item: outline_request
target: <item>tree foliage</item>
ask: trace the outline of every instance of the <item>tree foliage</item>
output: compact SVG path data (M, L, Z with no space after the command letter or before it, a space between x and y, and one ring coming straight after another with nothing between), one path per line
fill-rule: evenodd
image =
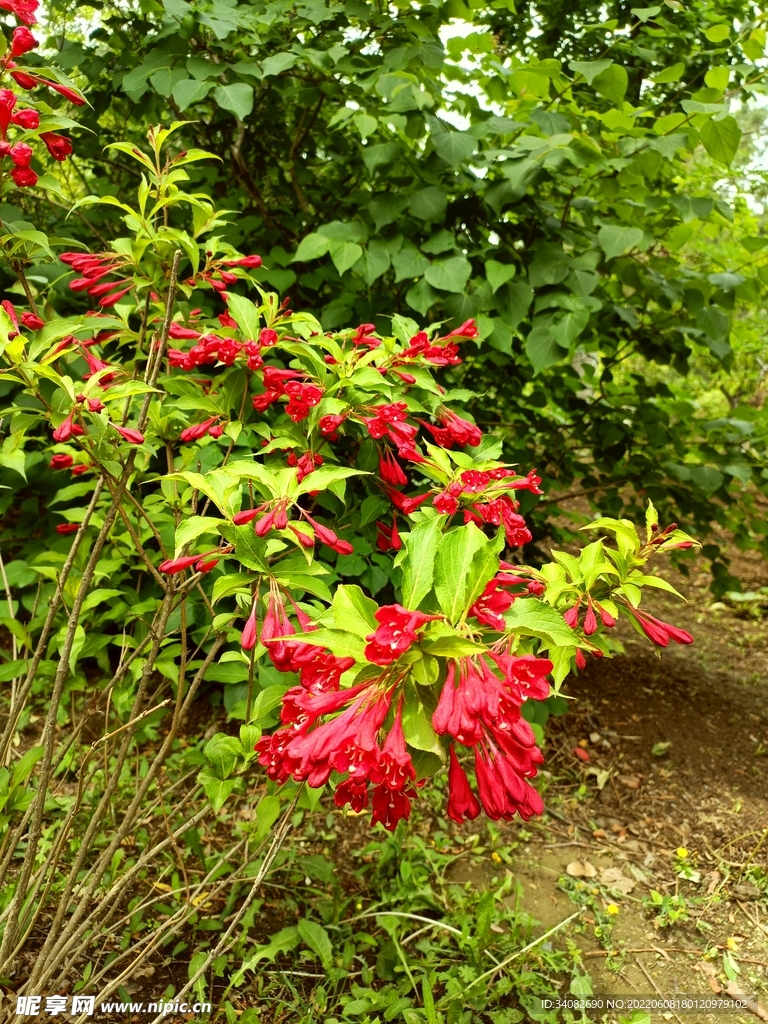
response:
M728 526L742 546L760 540L749 521L751 494L765 487L765 429L763 413L744 401L724 417L707 418L684 383L696 361L723 375L734 365L733 320L763 301L758 244L745 239L742 259L718 272L704 272L679 253L694 231L733 222L733 205L715 190L685 189L686 168L696 152L727 168L742 136L732 106L763 90L763 17L748 4L669 3L638 9L589 3L525 5L436 2L418 6L347 2L241 4L168 2L99 7L90 26L78 26L71 4L53 3L51 33L64 71L88 81L92 108L65 191L76 196L87 182L120 195L137 173L105 145L127 134L139 142L147 119L191 118L185 138L221 157L191 178L238 213L224 230L227 241L264 253L263 284L289 293L295 307L316 313L328 329L372 321L382 328L394 311L434 320L478 317L481 343L456 378L471 375L477 418L500 426L510 459L538 466L551 490L599 497L603 508L637 510L646 494L702 532L714 521ZM117 218L88 212L89 222L106 238L120 232ZM716 543L708 547L721 588L731 585ZM536 536L552 529L550 504L535 513ZM70 220L68 229L87 233L87 226Z

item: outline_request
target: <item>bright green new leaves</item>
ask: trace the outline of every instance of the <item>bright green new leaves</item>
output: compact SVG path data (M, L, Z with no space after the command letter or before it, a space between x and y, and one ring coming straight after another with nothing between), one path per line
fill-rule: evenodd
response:
M418 609L424 599L431 590L434 578L434 567L438 546L442 539L442 524L440 518L434 518L414 527L411 532L403 537L405 555L398 557L398 564L402 564L407 555L403 566L402 581L402 600L408 608Z
M434 564L434 589L440 608L452 624L457 623L480 595L489 579L496 573L498 565L498 553L503 543L503 533L489 540L472 522L463 527L451 530L441 540Z

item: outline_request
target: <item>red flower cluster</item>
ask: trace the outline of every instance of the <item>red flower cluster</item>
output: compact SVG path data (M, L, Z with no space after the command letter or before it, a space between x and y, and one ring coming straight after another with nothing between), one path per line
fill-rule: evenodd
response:
M441 616L429 615L416 611L411 611L397 604L380 607L375 614L375 618L380 624L374 633L366 637L367 643L365 654L367 660L377 665L388 666L397 660L418 639L417 632L428 622L441 618Z
M320 454L309 451L298 457L295 452L290 452L286 458L287 466L296 467L297 471L297 480L299 483L319 466L323 464L324 460Z
M27 311L22 312L20 321L12 301L5 299L0 304L10 318L14 325L15 330L8 333L9 340L18 336L20 326L27 329L34 330L38 330L44 326L44 321L37 315L31 312Z
M217 260L211 262L197 275L187 279L186 284L193 288L198 286L201 281L207 284L226 300L228 286L236 284L241 278L230 270L223 268L233 268L254 269L260 267L263 259L257 255Z
M693 636L686 631L656 618L648 614L626 605L629 614L635 620L646 637L656 645L662 647L668 647L670 639L679 644L688 645L694 642Z
M255 520L254 531L257 536L264 537L273 529L282 530L289 528L304 547L313 547L316 539L341 555L351 554L354 549L352 544L339 538L335 531L319 523L303 508L296 506L299 512L312 528L313 534L308 534L289 521L288 514L289 499L282 499L274 503L266 502L254 509L242 511L234 515L232 520L235 526L244 525Z
M182 442L196 441L201 439L206 436L210 436L214 438L219 438L223 435L224 425L218 424L219 416L215 416L209 418L201 423L192 425L181 432L179 439Z
M405 402L396 402L373 407L369 411L375 414L369 417L362 417L370 436L376 439L388 437L393 441L401 458L415 462L423 462L424 458L415 446L415 439L418 432L418 427L407 422L408 408Z
M265 390L252 398L253 408L262 413L271 405L283 396L288 396L288 401L285 411L291 420L298 423L307 418L312 408L320 402L324 393L323 389L315 383L307 381L308 374L272 366L265 366L262 373Z
M480 657L466 657L450 663L438 705L433 717L433 725L438 734L451 736L456 742L474 749L477 785L480 802L490 818L509 820L518 812L525 820L544 811L540 795L525 781L537 774L537 766L544 761L529 725L521 716L520 707L527 698L545 699L550 689L545 677L553 668L551 661L530 656L521 658L490 652ZM480 807L451 745L448 816L459 823L479 815ZM490 662L501 672L501 678L492 668Z
M113 253L92 254L86 253L65 252L60 256L60 260L82 276L69 282L69 289L76 292L83 291L98 300L98 305L104 308L111 308L124 296L133 289L134 285L128 278L104 281L109 276L120 272L125 262L123 258Z
M297 781L307 781L312 788L325 785L334 771L348 776L336 787L334 800L338 807L349 805L358 813L372 803L372 824L379 822L392 831L399 820L409 818L414 791L415 770L405 744L402 728L402 703L398 704L391 727L383 743L379 744L379 735L389 713L395 688L378 677L341 691L310 692L302 686L288 691L284 696L281 717L284 725L271 736L260 739L255 748L269 778L282 783L290 777ZM331 714L337 716L318 724L318 719Z
M454 445L476 447L482 441L482 433L476 425L467 420L460 417L448 409L444 408L438 412L438 417L443 426L435 427L424 421L420 421L425 428L431 432L436 444L445 448L450 448Z

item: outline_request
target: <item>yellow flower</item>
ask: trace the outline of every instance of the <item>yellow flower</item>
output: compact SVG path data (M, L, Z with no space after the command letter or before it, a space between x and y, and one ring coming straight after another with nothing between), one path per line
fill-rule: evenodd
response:
M726 944L729 950L734 951L738 951L738 942L734 937L730 937L726 939Z
M606 908L606 912L610 915L614 916L619 914L619 908L615 903L610 903Z
M496 863L501 863L502 859L500 855L495 851L491 854L491 859Z
M685 859L689 857L689 852L686 847L680 846L676 851L677 857L681 859Z

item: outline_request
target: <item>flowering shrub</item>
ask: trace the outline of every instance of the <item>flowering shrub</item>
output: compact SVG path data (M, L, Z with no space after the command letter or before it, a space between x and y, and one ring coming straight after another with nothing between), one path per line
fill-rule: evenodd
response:
M25 430L50 429L50 468L88 477L66 493L92 502L98 479L105 503L129 523L137 571L157 589L182 601L201 591L213 631L228 645L227 664L241 665L249 681L240 740L221 734L209 743L202 779L217 809L234 787L238 774L255 758L275 783L292 779L318 788L333 780L335 803L359 812L371 804L373 821L394 829L430 774L449 765L449 815L459 823L484 811L494 819L540 814L542 800L531 784L543 757L526 708L559 686L573 665L610 653L610 631L622 615L657 645L692 642L689 635L638 610L643 585L668 586L642 569L653 553L693 543L673 527L659 531L651 505L645 544L626 521L598 520L592 528L616 535L616 549L599 540L539 568L519 564L519 550L532 538L519 511L519 495L542 493L534 469L523 475L498 460L501 445L455 407L472 394L446 392L435 377L440 368L461 362L461 343L478 333L472 319L451 331L393 316L391 337L380 337L372 324L328 334L310 314L292 311L252 279L262 260L233 252L210 234L219 221L208 200L181 192L185 166L205 153L161 154L173 129L151 131L152 154L126 148L146 174L136 209L110 198L123 212L133 235L103 253L63 252L58 259L75 274L68 289L89 296L96 308L64 321L5 306L8 372L42 404L38 414L25 413ZM56 530L81 545L105 515L68 502ZM167 224L166 212L186 202L194 208L197 231L191 234ZM269 661L280 675L260 690L255 667ZM280 707L280 725L272 734L258 735L273 707ZM474 790L461 763L466 751L473 755Z
M447 768L448 814L454 820L538 815L544 807L534 782L550 698L573 668L612 653L611 632L621 616L657 646L692 642L689 634L640 611L643 588L673 589L645 565L659 553L694 543L674 526L661 529L649 503L645 536L631 522L603 518L589 525L601 535L576 554L554 552L552 563L524 565L522 550L531 539L522 510L535 504L542 480L501 461L502 438L483 433L463 407L474 399L470 390L445 390L439 372L462 362L462 345L479 334L471 319L452 329L394 315L389 336L368 323L332 333L261 286L259 255L241 255L218 234L226 218L204 194L186 191L187 167L212 157L172 147L181 123L149 130L149 151L117 142L113 148L139 165L140 185L134 206L115 196L85 196L75 206L104 205L121 217L126 232L103 252L48 237L23 222L1 238L3 257L18 283L0 308L0 383L7 402L0 466L25 482L0 498L11 513L2 578L10 612L0 620L11 638L0 669L10 686L9 714L0 739L2 759L9 759L18 729L39 721L39 742L17 762L0 826L5 831L0 890L4 892L0 974L9 970L46 908L53 904L24 992L49 991L105 932L144 867L257 775L269 779L268 788L297 783L309 807L330 782L335 803L394 830L429 778ZM3 193L20 194L51 185L31 164L37 139L62 160L72 148L56 131L74 123L25 106L7 89L0 96L3 153L14 169L2 180ZM149 788L155 786L169 832L161 783L173 752L209 798L205 810L184 816L167 838L163 829L113 878L126 848L144 828ZM0 4L25 23L14 29L2 69L24 90L45 83L70 101L83 101L57 71L14 62L34 47L35 0ZM216 733L207 742L181 744L180 726L203 684L221 685L228 719L241 723L238 735ZM255 818L262 839L280 812L274 792L262 797ZM166 941L195 913L194 900L150 934ZM53 784L66 772L77 774L77 796L67 803L56 798ZM104 965L90 982L105 999L120 983ZM83 740L86 723L103 716L104 734L90 746ZM274 844L234 922L239 921L274 855ZM128 777L131 795L117 810L111 800Z

